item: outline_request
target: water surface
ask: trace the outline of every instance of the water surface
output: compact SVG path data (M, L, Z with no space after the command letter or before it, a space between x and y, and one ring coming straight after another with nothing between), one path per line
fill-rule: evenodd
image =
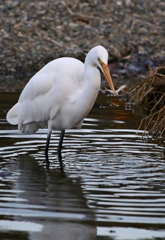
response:
M81 130L70 130L66 132L63 149L64 174L61 174L56 154L59 132L54 132L51 139L49 155L51 164L50 169L46 169L44 161L44 152L47 130L43 129L32 135L19 135L17 128L8 124L5 119L6 112L17 100L19 94L1 93L0 98L0 239L4 240L8 239L35 240L40 239L65 240L94 239L100 240L104 239L117 240L138 240L165 239L165 167L164 146L155 143L143 136L143 131L136 132L140 121L132 112L129 105L118 99L113 99L105 94L100 93L94 108L85 120Z

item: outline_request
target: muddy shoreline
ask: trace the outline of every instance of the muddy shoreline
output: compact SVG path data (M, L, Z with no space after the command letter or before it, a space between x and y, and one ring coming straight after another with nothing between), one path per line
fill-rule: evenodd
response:
M94 46L100 44L108 49L110 66L111 71L115 78L117 86L126 77L134 78L134 81L148 72L148 66L155 67L165 62L165 49L164 45L165 27L165 2L162 0L129 0L121 1L99 0L93 1L73 0L58 1L50 0L46 1L2 0L0 6L1 15L0 20L1 34L0 43L1 48L0 79L0 91L19 91L36 71L37 71L49 61L62 56L70 56L78 58L83 61L88 50Z

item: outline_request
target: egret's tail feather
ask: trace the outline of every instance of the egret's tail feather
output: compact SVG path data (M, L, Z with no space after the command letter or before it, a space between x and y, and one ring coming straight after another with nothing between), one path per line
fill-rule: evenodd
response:
M6 117L8 122L13 125L17 125L18 123L18 103L14 105L8 112Z

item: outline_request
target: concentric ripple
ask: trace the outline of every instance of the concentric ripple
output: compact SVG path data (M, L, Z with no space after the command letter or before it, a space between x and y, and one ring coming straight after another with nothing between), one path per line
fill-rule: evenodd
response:
M110 99L100 94L97 103L89 116L85 119L82 130L68 130L65 136L63 150L64 173L60 174L58 161L56 153L59 137L59 133L55 131L51 138L49 155L51 164L50 169L46 169L44 161L44 152L47 130L40 130L34 135L20 135L16 128L7 124L5 118L5 105L0 106L4 112L0 118L0 137L1 141L0 152L0 239L51 239L68 239L99 239L128 240L165 239L165 168L164 145L160 146L144 137L142 130L137 133L138 121L131 111L126 109L123 103L118 100L112 103Z

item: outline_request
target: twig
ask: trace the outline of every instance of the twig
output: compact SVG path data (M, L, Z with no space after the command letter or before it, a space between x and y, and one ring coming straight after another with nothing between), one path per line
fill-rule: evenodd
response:
M61 3L67 10L69 14L73 17L75 17L85 19L89 19L96 20L100 21L100 18L99 17L91 16L84 14L78 13L74 13L71 9L71 7L70 9L64 1L61 1Z

